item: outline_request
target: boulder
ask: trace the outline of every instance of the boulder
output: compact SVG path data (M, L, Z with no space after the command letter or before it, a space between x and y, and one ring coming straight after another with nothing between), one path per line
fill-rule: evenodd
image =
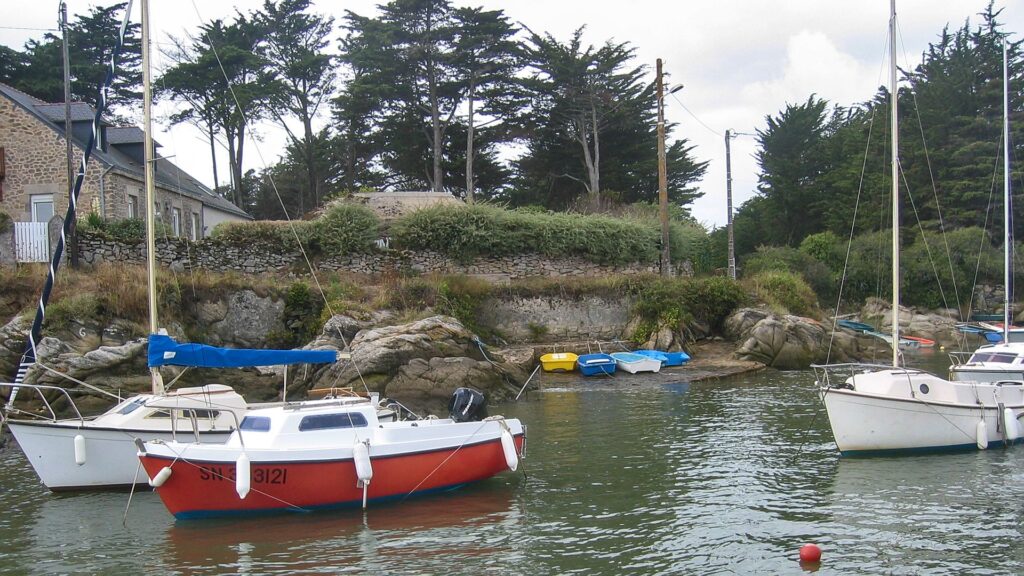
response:
M962 340L962 334L955 328L958 321L958 312L954 309L942 309L934 311L920 311L911 307L900 306L899 313L900 330L902 334L926 338L933 340L939 345L946 346L954 345ZM892 308L889 303L877 298L869 298L860 312L860 317L883 333L890 333L892 325Z
M359 390L367 389L396 400L419 412L443 413L453 389L463 386L474 387L485 393L490 401L500 401L514 394L527 375L521 365L506 360L496 352L486 349L476 336L453 317L434 316L407 324L366 329L357 333L348 346L351 359L316 370L296 381L296 388L312 388L349 387ZM342 349L345 343L326 330L310 347ZM345 325L345 321L340 320L331 326Z
M858 335L849 331L838 331L833 334L818 321L810 318L788 315L778 316L765 310L746 308L734 312L726 321L725 326L727 336L739 344L735 353L738 358L758 362L780 369L804 369L814 363L835 362L844 362L870 358L879 345L889 347L884 341Z

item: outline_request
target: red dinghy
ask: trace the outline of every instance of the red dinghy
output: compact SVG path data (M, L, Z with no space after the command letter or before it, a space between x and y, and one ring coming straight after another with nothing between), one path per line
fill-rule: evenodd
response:
M251 410L225 445L157 441L141 443L139 458L167 509L179 519L349 507L457 488L516 468L525 443L525 428L518 420L495 417L472 420L473 415L484 416L483 397L479 392L461 388L453 398L453 418L379 422L375 403L361 398L329 399Z

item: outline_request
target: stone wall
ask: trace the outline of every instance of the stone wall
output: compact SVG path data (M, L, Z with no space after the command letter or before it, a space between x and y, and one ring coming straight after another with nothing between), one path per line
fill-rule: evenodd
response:
M598 264L575 258L550 258L539 255L525 255L503 258L479 258L467 263L458 262L438 253L426 251L422 252L383 250L375 253L321 258L314 264L321 270L343 271L373 275L398 271L476 275L498 280L544 276L585 276L598 277L619 274L658 273L658 264L634 263L616 266ZM265 246L253 245L238 246L214 239L192 242L176 238L159 240L157 244L158 260L162 266L177 270L199 268L222 272L233 271L251 274L270 272L284 272L307 273L303 256L297 251L282 253L273 252ZM83 231L79 240L81 260L88 264L119 262L145 264L145 244L141 241L129 244L103 238ZM679 275L691 275L687 266L676 266Z
M478 320L481 325L499 327L503 337L515 342L559 342L589 340L611 341L624 338L632 302L626 297L611 300L594 296L576 298L538 297L502 297L489 299Z

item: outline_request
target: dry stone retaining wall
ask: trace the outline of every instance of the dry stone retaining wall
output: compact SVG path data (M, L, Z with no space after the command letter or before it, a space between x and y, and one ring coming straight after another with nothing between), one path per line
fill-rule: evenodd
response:
M467 263L458 262L436 252L383 250L375 253L321 258L316 264L319 269L360 273L372 275L403 270L420 273L467 274L509 279L542 276L604 276L616 274L658 273L658 263L632 263L618 266L598 264L575 258L550 258L533 254L499 258L479 258ZM253 274L272 272L305 272L307 268L299 251L282 253L260 245L237 246L213 239L191 242L176 237L157 241L158 262L163 266L176 270L199 268L222 272L231 271ZM81 260L88 264L107 262L125 262L141 264L145 262L145 242L126 243L83 232L79 241ZM691 275L687 267L677 266L679 275Z

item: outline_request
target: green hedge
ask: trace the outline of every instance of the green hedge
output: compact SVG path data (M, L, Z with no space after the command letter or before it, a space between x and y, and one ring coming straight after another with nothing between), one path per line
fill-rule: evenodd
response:
M9 215L2 211L0 211L0 233L3 233L9 230L13 224L13 220Z
M534 253L552 257L567 256L578 257L601 264L620 264L632 262L655 262L659 259L661 233L656 221L616 218L607 216L558 213L539 213L535 210L508 210L485 203L469 206L438 205L417 210L397 220L391 228L395 248L414 250L431 250L462 261L467 261L479 256L510 256L527 253ZM693 259L706 235L701 227L673 222L669 232L673 260Z
M321 216L312 221L262 221L222 223L213 230L212 237L228 243L243 246L261 246L280 253L297 250L296 236L309 255L333 255L373 251L378 234L379 221L373 211L360 204L337 202L327 208Z

